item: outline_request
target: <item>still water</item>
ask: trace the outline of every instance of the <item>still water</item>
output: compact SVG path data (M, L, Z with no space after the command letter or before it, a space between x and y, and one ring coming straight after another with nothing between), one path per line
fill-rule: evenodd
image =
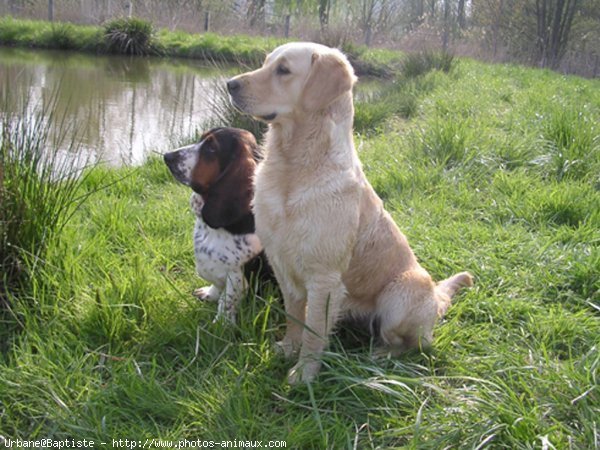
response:
M226 79L249 69L234 66L216 67L203 61L179 59L94 55L61 51L48 51L15 49L0 46L0 114L12 114L31 116L34 110L43 110L45 119L52 116L48 142L64 158L76 164L101 161L114 165L142 163L150 152L164 153L182 144L198 131L202 131L213 117L214 103L223 102L223 87ZM355 100L366 101L381 87L381 80L361 79L355 89Z
M58 51L37 51L0 47L0 113L21 113L39 108L53 115L54 134L58 128L63 133L62 152L74 142L78 153L89 161L104 161L115 165L140 163L152 151L164 153L201 129L211 115L211 105L216 99L218 87L225 79L242 70L233 68L216 68L199 61L158 58L136 58L117 56L100 56ZM56 136L49 141L57 141Z

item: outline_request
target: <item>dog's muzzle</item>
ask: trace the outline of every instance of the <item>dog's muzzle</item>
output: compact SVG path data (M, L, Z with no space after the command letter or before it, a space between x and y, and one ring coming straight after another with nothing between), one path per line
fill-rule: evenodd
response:
M243 112L248 113L245 102L240 98L241 94L241 89L242 85L240 81L234 78L229 80L226 84L232 103L235 107ZM274 119L278 114L274 112L266 115L258 116L258 118L264 121L270 121Z
M235 95L240 90L241 84L238 80L234 79L232 79L227 82L227 88L229 92L231 95Z
M241 88L241 82L235 79L232 79L226 82L227 89L229 93L231 101L234 107L243 112L245 112L244 103L240 98Z
M275 118L277 115L277 113L272 113L267 115L261 116L260 115L260 119L264 120L265 121L269 121L275 119Z

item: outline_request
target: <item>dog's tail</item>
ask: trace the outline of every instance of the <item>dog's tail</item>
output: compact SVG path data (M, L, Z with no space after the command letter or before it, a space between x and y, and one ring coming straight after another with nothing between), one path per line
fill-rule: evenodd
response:
M438 315L442 317L450 305L452 297L461 287L469 287L473 285L473 276L468 272L461 272L439 282L438 282L435 289L436 297L438 301Z

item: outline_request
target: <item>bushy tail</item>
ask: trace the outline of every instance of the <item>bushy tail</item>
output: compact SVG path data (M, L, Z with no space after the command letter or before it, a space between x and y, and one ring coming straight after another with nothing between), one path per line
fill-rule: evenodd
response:
M436 286L436 295L438 302L438 316L443 316L450 305L452 296L462 287L468 287L473 285L473 276L468 272L463 272L456 274L451 277L441 281Z

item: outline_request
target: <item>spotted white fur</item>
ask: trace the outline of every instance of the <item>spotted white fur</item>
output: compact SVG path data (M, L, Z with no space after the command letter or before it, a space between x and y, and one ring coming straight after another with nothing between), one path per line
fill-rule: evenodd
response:
M209 227L202 218L201 213L204 203L202 197L196 193L192 193L190 200L191 207L196 216L193 238L197 274L212 285L194 290L194 295L203 300L212 301L218 301L217 319L223 317L235 323L237 306L247 287L247 283L243 271L243 266L262 251L262 247L256 234L252 233L244 234L233 234L222 228L217 229Z

